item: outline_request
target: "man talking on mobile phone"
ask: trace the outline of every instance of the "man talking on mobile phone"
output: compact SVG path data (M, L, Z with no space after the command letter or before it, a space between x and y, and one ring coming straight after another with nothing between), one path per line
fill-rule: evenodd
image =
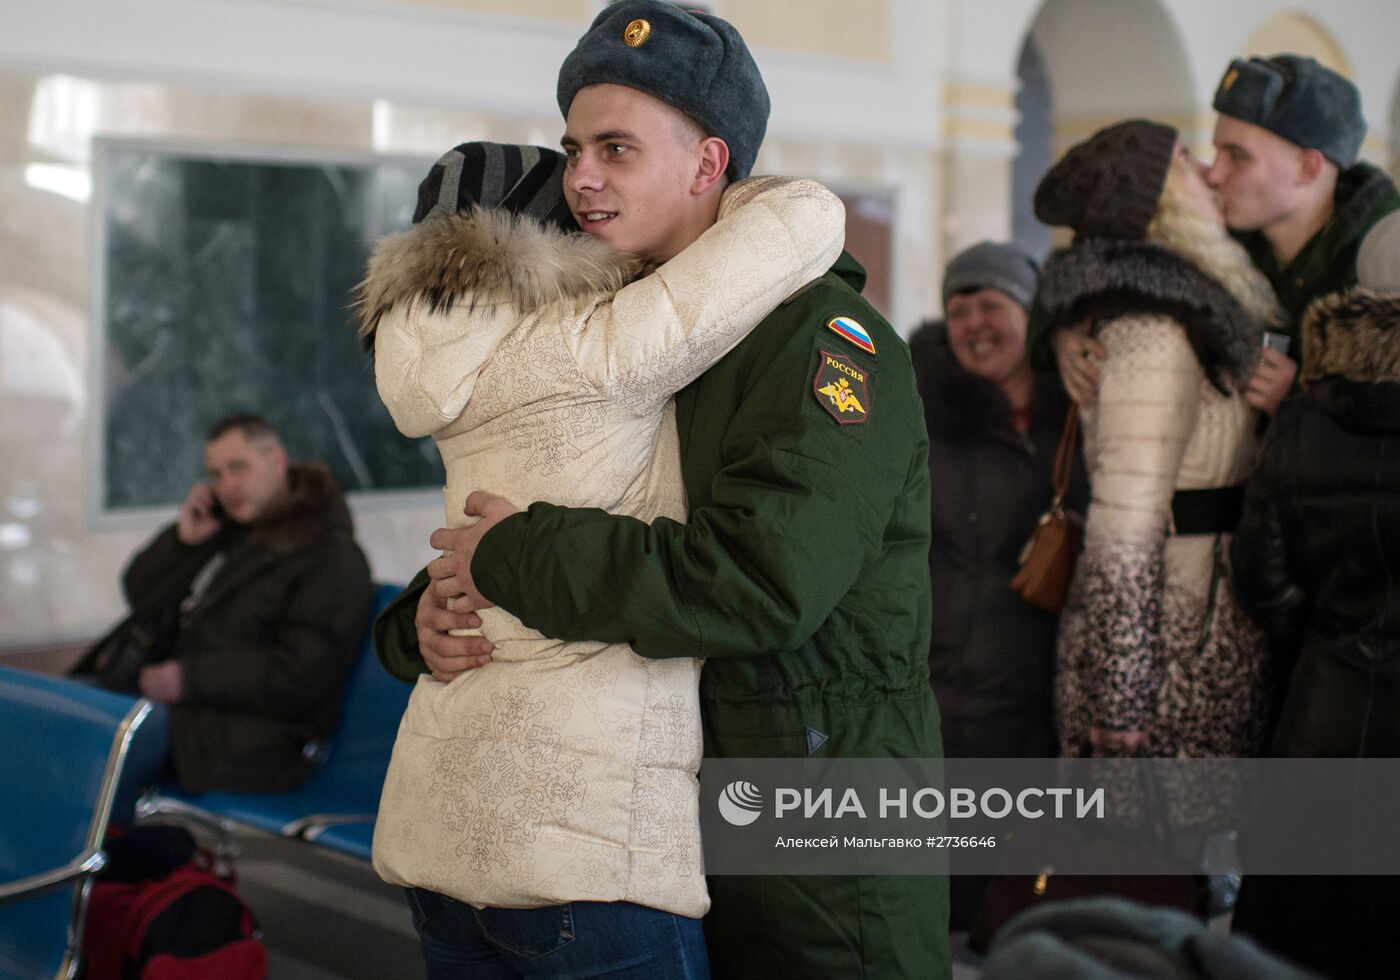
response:
M351 517L335 478L321 464L291 463L278 435L259 415L235 414L216 422L207 433L203 451L207 480L192 486L173 523L162 530L127 566L121 584L132 613L86 655L75 672L92 675L104 687L136 693L170 705L172 759L179 782L187 790L269 791L293 788L305 780L316 764L321 744L335 720L341 694L369 618L373 589L368 565L354 538Z

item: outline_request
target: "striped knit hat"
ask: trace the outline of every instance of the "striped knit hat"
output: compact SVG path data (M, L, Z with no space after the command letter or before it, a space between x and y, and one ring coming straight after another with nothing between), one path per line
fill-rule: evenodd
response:
M487 142L469 142L455 147L440 158L420 184L413 222L418 223L434 212L453 214L476 205L533 218L566 231L579 230L564 197L562 182L566 159L561 153L547 148L524 145L506 145Z

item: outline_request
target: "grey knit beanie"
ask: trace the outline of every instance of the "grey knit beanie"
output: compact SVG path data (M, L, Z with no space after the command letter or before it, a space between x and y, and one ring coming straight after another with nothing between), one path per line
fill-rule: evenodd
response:
M688 11L665 0L624 0L605 6L560 68L557 86L558 106L566 118L578 89L595 84L610 83L640 90L692 117L707 133L723 138L731 153L727 176L737 180L750 174L765 133L770 109L769 95L758 68L741 36L731 24L713 15Z
M1177 131L1170 126L1142 119L1132 119L1110 126L1071 148L1041 181L1034 195L1034 211L1039 220L1051 226L1067 226L1084 238L1143 239L1157 207L1175 149Z
M436 162L420 185L413 220L416 224L434 212L453 214L476 205L534 218L546 224L568 231L578 231L577 224L562 193L566 158L557 151L537 146L471 142L459 145L446 153Z
M1378 293L1400 295L1400 211L1393 211L1378 221L1365 236L1359 250L1356 269L1359 285Z
M1361 111L1360 95L1354 84L1312 59L1294 54L1280 54L1267 58L1235 59L1222 77L1212 103L1217 112L1260 126L1299 146L1318 150L1344 170L1355 164L1367 127Z
M1039 268L1034 258L1014 242L1000 243L985 241L965 249L950 260L945 269L942 285L942 299L945 311L949 300L953 295L970 290L994 289L1008 296L1029 311L1037 287Z

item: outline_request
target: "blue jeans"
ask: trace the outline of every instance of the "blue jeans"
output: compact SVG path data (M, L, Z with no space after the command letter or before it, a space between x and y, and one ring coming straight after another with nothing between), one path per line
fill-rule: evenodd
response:
M562 980L602 977L631 980L706 980L710 975L701 921L629 903L578 902L532 909L476 908L438 893L418 888L406 890L429 980L507 980L543 978Z

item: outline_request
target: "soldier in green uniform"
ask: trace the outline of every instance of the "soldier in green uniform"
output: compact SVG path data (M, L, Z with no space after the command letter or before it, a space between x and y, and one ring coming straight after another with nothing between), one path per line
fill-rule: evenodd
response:
M656 523L536 502L520 513L512 503L479 491L468 500L468 513L483 516L473 527L434 533L432 544L451 553L429 566L432 589L421 576L376 627L381 656L395 674L412 678L427 668L443 679L484 661L489 642L445 632L480 622L447 597L500 606L543 634L561 639L627 642L644 658L706 657L700 693L707 757L934 758L941 756L939 718L927 675L930 620L928 443L908 347L860 294L865 272L846 254L833 269L766 318L737 348L675 398L689 521ZM626 0L604 10L561 68L558 100L568 119L566 191L582 227L609 244L659 259L703 230L666 226L665 181L645 172L645 146L611 108L643 94L674 107L729 144L738 176L748 172L766 124L767 94L746 52L729 78L722 70L709 87L693 84L694 65L724 60L744 43L728 23L654 0ZM717 977L949 977L946 878L937 877L711 877L706 936ZM663 215L650 237L637 235L647 212ZM631 155L637 170L625 184L619 164ZM629 189L650 188L656 200L628 199Z
M1400 208L1400 192L1381 170L1357 159L1366 131L1358 89L1342 76L1307 57L1282 53L1268 58L1235 59L1223 75L1212 104L1219 115L1214 133L1216 157L1205 176L1220 195L1227 224L1272 285L1286 314L1292 357L1267 349L1244 393L1247 401L1271 415L1291 388L1297 371L1302 315L1312 300L1356 285L1356 254L1367 231L1384 215ZM1104 353L1086 333L1063 329L1051 338L1065 385L1081 405L1092 401L1097 388L1097 365Z

